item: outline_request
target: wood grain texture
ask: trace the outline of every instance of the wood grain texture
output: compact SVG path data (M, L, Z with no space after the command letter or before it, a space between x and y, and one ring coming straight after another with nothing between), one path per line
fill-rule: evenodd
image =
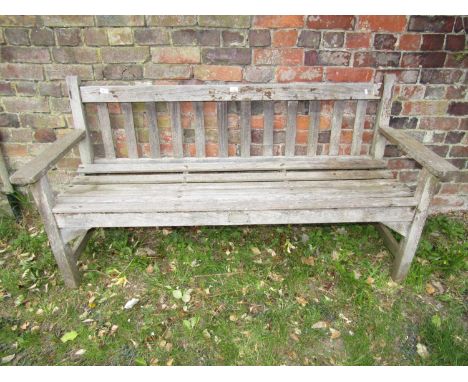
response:
M329 155L334 156L339 155L339 147L341 135L341 130L343 114L345 104L344 101L335 101L334 103L332 119L331 125L331 129L329 149Z
M295 155L296 133L296 125L297 113L298 101L288 101L287 106L287 120L285 140L285 156L290 157Z
M203 108L203 102L194 102L195 118L194 124L195 126L195 135L196 157L206 157L205 140L206 140L205 135L204 117Z
M227 102L217 102L217 113L218 135L219 157L228 157L228 123L227 106Z
M116 158L113 139L110 121L109 115L108 108L106 103L98 103L97 106L99 124L101 132L104 149L106 158Z
M263 128L263 156L273 156L273 139L274 117L274 101L264 101L263 104L264 121Z
M173 154L175 158L183 158L183 133L181 123L180 106L180 102L170 102L169 105L171 117L171 124L172 140Z
M132 103L122 103L121 106L124 117L124 125L126 137L127 146L128 150L128 157L133 159L138 158L138 154L136 134L134 125Z
M0 147L0 177L1 183L3 186L3 190L0 191L2 191L6 194L10 194L14 192L13 187L10 182L8 173L5 161Z
M251 135L251 101L241 101L240 119L241 139L241 157L250 157Z
M145 105L145 114L147 119L148 125L148 132L150 149L151 157L154 158L158 158L161 156L160 151L160 145L159 132L157 118L156 106L154 102L146 102Z
M309 125L308 138L307 155L312 156L318 155L317 154L318 140L320 124L320 101L309 101Z
M351 155L356 156L360 155L361 151L362 139L364 127L365 118L367 105L367 101L361 100L357 102L355 118L354 125L353 136L351 148Z

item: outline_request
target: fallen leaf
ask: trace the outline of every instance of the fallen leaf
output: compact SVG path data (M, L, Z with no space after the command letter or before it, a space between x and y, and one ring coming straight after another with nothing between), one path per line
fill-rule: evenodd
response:
M172 231L168 229L163 229L162 232L164 236L165 236L169 235Z
M191 289L189 289L185 291L184 292L181 298L184 303L188 303L189 302L191 298L191 294L193 290Z
M329 328L331 334L330 338L332 339L336 339L340 337L341 335L340 331L333 328Z
M1 358L1 364L5 364L10 362L14 359L16 354L10 354L12 355L5 356Z
M168 366L172 366L173 362L175 361L173 360L175 359L171 358L167 361L166 365Z
M124 309L128 310L133 308L139 301L139 299L135 298L133 298L128 301L127 302L124 306Z
M297 295L296 300L301 306L303 306L307 305L307 300L304 298L300 296L298 296Z
M419 342L416 346L417 352L420 357L424 359L428 357L429 355L429 353L426 346L420 343Z
M150 264L146 269L146 273L150 274L154 272L154 268L153 265Z
M297 342L300 340L298 336L294 333L290 333L290 338Z
M442 284L438 281L432 281L432 284L437 288L437 292L440 294L443 294L445 290Z
M269 275L268 275L271 280L277 282L282 282L284 279L285 278L280 275L272 272L270 272Z
M436 292L436 290L434 286L430 283L427 283L425 289L427 294L432 295Z
M344 320L347 324L351 324L349 323L353 322L341 313L339 313L339 317Z
M328 327L328 323L324 321L319 321L312 325L313 330L314 329L323 329Z
M76 356L81 356L85 354L86 353L86 349L80 349L74 353Z
M175 299L181 299L183 295L181 290L177 289L175 290L173 290L172 294Z
M374 284L374 280L375 282L374 277L373 279L370 275L366 280L366 283L370 285Z
M234 314L233 314L229 316L229 320L234 322L238 320L238 317Z
M75 331L71 331L66 333L61 337L61 341L64 343L68 342L69 341L73 341L78 335L79 334Z
M303 264L313 266L315 263L315 258L311 256L309 257L303 257L302 256L301 261Z
M260 255L261 253L260 249L256 247L251 247L251 250L254 255Z
M115 325L112 325L110 333L112 335L118 330L119 326L114 324Z

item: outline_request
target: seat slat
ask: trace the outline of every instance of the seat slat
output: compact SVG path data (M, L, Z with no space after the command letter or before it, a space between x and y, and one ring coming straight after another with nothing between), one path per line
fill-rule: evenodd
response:
M251 135L251 101L242 101L241 104L240 117L241 139L241 157L250 157Z
M312 156L318 155L317 154L318 138L319 134L320 120L320 101L309 101L309 116L310 120L309 124L308 139L307 155Z
M219 157L228 157L228 123L227 106L227 102L217 102L217 113L218 135Z
M138 158L138 154L136 136L133 117L132 104L130 103L122 103L121 106L124 117L124 125L126 136L128 152L128 156L133 159Z
M294 156L295 152L296 132L296 123L297 113L298 101L289 101L287 104L287 121L285 143L285 156L289 157Z
M183 158L183 134L181 126L180 107L180 102L172 102L168 104L170 105L171 122L172 140L173 154L175 158Z
M273 135L274 113L274 101L264 101L263 104L264 119L263 132L263 156L273 156Z
M205 157L205 129L204 124L203 103L201 102L194 102L193 104L195 112L195 137L196 153L197 157Z
M145 105L145 110L148 121L149 138L150 152L152 158L160 158L160 143L158 126L157 119L156 106L154 102L146 102Z
M116 158L115 152L110 121L109 115L108 108L106 103L98 103L97 108L99 124L101 131L105 154L106 158Z
M329 150L329 155L334 156L339 154L339 146L341 135L341 128L344 108L345 104L344 101L335 101L334 103L332 120L331 129L330 141Z

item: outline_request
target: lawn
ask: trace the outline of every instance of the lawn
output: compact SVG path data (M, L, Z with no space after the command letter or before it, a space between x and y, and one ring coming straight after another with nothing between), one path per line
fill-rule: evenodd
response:
M144 229L108 229L95 231L80 262L83 279L81 288L73 290L66 289L59 275L39 219L27 211L24 220L19 224L6 217L0 218L0 355L3 365L360 365L468 365L467 304L467 283L468 223L463 215L432 217L427 224L417 257L404 284L395 284L389 277L391 258L373 225L366 224L281 226L207 227ZM133 307L128 309L131 299L139 299Z

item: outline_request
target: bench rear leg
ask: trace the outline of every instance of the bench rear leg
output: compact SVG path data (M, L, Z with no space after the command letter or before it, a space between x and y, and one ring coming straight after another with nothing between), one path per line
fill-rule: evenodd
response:
M395 256L392 273L392 279L395 281L402 281L406 276L417 249L428 214L431 201L438 183L437 179L425 169L422 169L420 174L417 188L415 193L415 197L418 201L413 219L410 226L406 237L401 240L398 251Z
M31 185L31 191L43 221L45 230L49 239L50 245L61 274L67 287L75 288L79 286L80 278L78 269L74 254L68 245L64 241L52 211L54 203L54 197L46 174L37 182Z

